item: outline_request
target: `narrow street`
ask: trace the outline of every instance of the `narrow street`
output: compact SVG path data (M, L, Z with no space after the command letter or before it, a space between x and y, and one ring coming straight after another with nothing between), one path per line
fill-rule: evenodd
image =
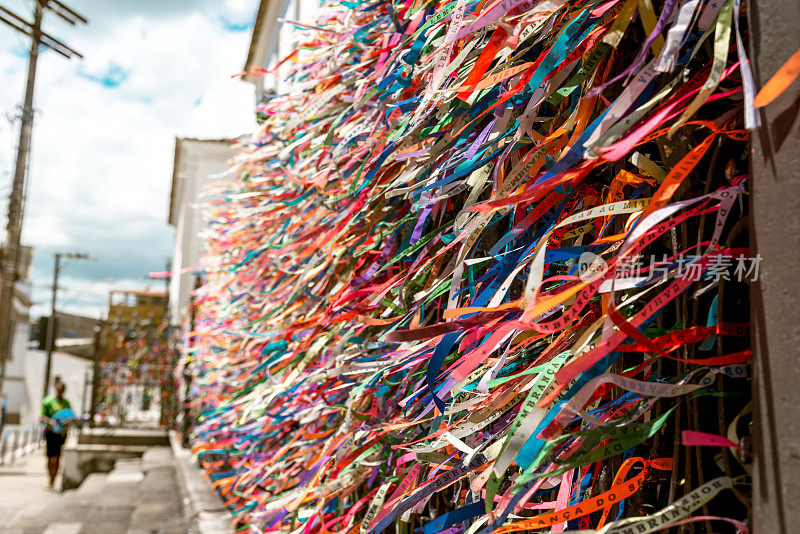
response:
M92 473L78 489L55 494L45 490L47 479L45 462L40 449L0 468L0 532L5 534L175 534L187 532L172 452L168 447L155 447L147 450L141 459L118 460L114 469L109 473Z

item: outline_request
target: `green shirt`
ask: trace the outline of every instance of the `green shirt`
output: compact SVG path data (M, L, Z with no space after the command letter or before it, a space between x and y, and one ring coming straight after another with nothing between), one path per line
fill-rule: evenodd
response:
M50 418L59 411L66 408L70 408L70 402L66 398L58 399L55 395L50 395L44 398L42 405L41 415Z

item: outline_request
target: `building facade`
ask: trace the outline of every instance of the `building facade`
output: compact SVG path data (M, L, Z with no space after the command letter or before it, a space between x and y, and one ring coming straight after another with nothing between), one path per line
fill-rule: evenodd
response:
M196 281L195 268L198 262L202 242L199 235L204 226L202 204L208 200L203 197L205 186L210 182L212 177L224 172L235 153L232 141L227 139L207 139L177 138L176 143L168 221L175 229L175 241L172 262L172 275L169 282L169 310L170 324L174 326L180 325Z
M22 246L18 266L18 280L15 285L12 301L12 311L11 326L13 334L9 341L10 347L5 365L4 382L2 390L6 400L6 424L18 424L22 418L21 414L27 389L25 367L25 358L28 339L30 335L29 314L32 305L31 296L31 285L29 277L33 258L33 248Z
M255 85L257 102L267 99L272 95L281 94L287 91L289 83L286 79L290 66L289 61L281 62L294 48L295 44L300 41L302 29L292 23L313 24L314 15L321 3L319 0L262 0L259 6L244 69L250 73L242 79ZM274 73L263 73L260 69L275 71Z

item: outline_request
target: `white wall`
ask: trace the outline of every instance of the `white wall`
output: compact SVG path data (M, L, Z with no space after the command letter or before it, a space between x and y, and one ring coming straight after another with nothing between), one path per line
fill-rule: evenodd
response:
M204 205L210 199L203 195L206 186L217 179L212 177L223 172L228 168L228 161L236 153L229 143L215 140L179 139L177 150L181 151L177 163L180 168L175 169L177 183L173 184L174 189L173 194L177 194L174 223L176 228L172 265L172 275L169 291L170 319L172 325L179 325L195 283L196 276L190 272L180 273L183 269L195 267L198 262L202 246L199 234L205 227L203 217Z
M74 412L79 415L84 404L84 397L86 397L85 408L89 409L89 404L90 387L84 388L87 375L91 383L92 361L61 352L53 352L51 375L51 386L47 394L53 394L52 384L55 377L59 376L66 386L65 396L70 402ZM21 417L20 425L37 425L41 408L46 352L38 350L29 349L24 360L24 370L25 380L20 413Z
M15 323L14 337L7 364L6 374L3 388L3 392L7 400L7 413L11 414L20 413L25 395L25 361L26 349L30 332L30 325L26 322L19 322Z
M278 37L275 48L267 58L265 68L271 68L286 56L301 42L310 36L309 31L302 31L289 24L278 22ZM286 0L285 17L287 19L311 24L315 23L321 2L317 0ZM278 93L284 93L288 91L288 84L285 79L292 67L291 62L285 62L278 70L278 75L275 81L274 86Z

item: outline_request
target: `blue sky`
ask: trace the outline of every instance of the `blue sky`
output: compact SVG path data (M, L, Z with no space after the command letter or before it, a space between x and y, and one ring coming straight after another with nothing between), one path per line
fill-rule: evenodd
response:
M62 274L63 292L59 294L60 310L104 317L107 291L112 288L163 287L163 282L146 280L146 273L162 269L172 250L173 231L166 223L175 136L206 137L237 136L255 129L252 86L229 76L243 69L257 0L73 0L68 4L91 20L87 26L70 26L51 13L45 17L45 29L83 53L86 59L69 61L50 51L40 55L35 106L37 110L22 242L35 247L32 289L36 316L48 308L54 251L87 251L95 260L69 262ZM14 120L22 95L27 57L27 39L0 25L0 71L4 82L0 90L0 215L5 227L5 198L10 187L18 125ZM30 19L33 0L5 0L3 4Z

